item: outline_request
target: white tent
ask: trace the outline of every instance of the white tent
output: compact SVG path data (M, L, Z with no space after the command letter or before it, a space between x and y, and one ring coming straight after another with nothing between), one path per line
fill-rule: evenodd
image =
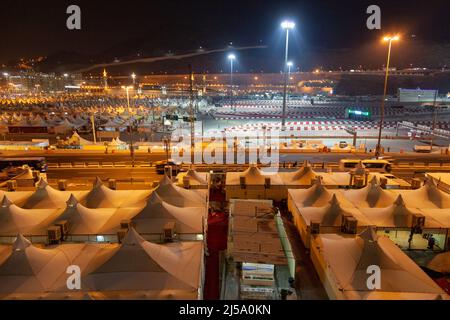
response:
M329 204L323 207L305 207L299 209L300 214L307 225L310 225L311 222L319 222L321 226L341 226L342 222L343 216L351 216L358 220L358 226L367 226L371 223L355 208L347 207L343 209L341 205L335 194L333 194Z
M68 200L66 209L56 220L58 221L65 220L69 221L70 229L69 233L77 235L114 233L119 229L121 220L128 218L130 217L119 215L116 208L99 208L95 209L87 208L80 204L72 194Z
M226 177L226 185L240 185L241 177L245 177L245 185L265 185L265 179L269 177L271 185L283 185L282 181L278 174L269 173L265 173L260 170L256 165L250 165L249 168L242 172L227 172Z
M285 185L290 187L295 186L311 186L313 181L318 178L318 174L314 171L309 163L305 162L299 169L294 172L283 172L279 173L279 174L283 181Z
M372 225L376 225L377 227L396 228L411 228L413 223L413 215L415 214L420 215L424 214L418 209L408 207L403 199L402 195L398 195L397 198L392 205L384 208L361 208L362 213L371 221ZM425 228L438 228L443 227L438 222L434 220L430 217L425 218Z
M446 274L450 274L450 251L446 251L448 252L441 253L437 255L427 264L427 268L428 268L435 271Z
M22 205L23 208L28 209L49 209L64 208L66 202L70 196L70 192L60 191L55 189L48 185L48 184L45 180L41 178L37 184L37 188L35 192L28 198L25 201Z
M183 208L174 206L164 201L154 192L150 197L145 208L137 215L133 219L134 225L137 231L141 234L161 234L166 223L169 222L176 222L176 233L198 234L202 234L205 211L202 207L187 207Z
M395 192L402 194L405 201L410 207L423 208L429 208L450 209L450 195L438 189L434 182L430 178L422 187L416 190L400 190Z
M390 240L385 237L379 237L372 228L368 228L354 239L334 234L322 234L317 236L311 246L311 255L318 272L321 276L330 297L337 299L396 299L400 298L407 299L433 299L446 296L443 290L431 279L406 255ZM367 284L369 275L367 271L369 266L378 266L381 272L380 283L381 288L377 290L369 290Z
M114 250L107 261L96 267L83 279L83 283L91 291L101 291L106 297L110 294L114 296L120 292L124 293L144 290L153 297L163 296L172 293L177 300L179 294L182 299L188 296L192 299L198 299L198 290L201 286L202 254L203 256L202 242L180 242L163 245L147 242L132 228L123 240L121 246Z
M353 205L346 200L337 190L331 189L327 189L322 183L322 179L317 179L313 186L307 189L288 189L288 202L289 202L299 208L302 207L322 207L327 206L332 199L334 193L335 194L341 205L345 207L353 207Z
M353 190L348 190L343 192L346 198L356 206L361 208L374 207L378 208L385 207L392 205L395 199L394 194L388 191L381 188L377 181L376 177L373 177L369 184L365 187L361 189Z
M163 179L160 182L157 188L155 188L153 192L156 192L159 197L165 202L175 206L182 207L206 207L207 199L207 192L204 190L188 190L181 188L177 186L165 175Z
M131 207L140 207L144 205L145 198L151 193L145 190L113 190L105 186L100 178L96 177L93 187L80 201L83 205L89 208L108 208Z
M12 247L12 251L8 258L0 265L0 296L8 298L12 294L35 294L44 293L50 290L59 276L71 263L69 256L59 249L41 249L34 246L26 238L19 234Z
M22 209L14 204L4 195L0 205L0 236L13 236L18 234L18 233L34 235L46 235L46 228L54 217L58 216L58 210L52 209Z

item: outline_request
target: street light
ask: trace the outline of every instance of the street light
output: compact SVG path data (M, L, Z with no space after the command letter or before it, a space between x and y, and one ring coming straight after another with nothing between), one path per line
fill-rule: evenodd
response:
M293 62L292 61L288 61L286 64L286 65L288 69L287 77L288 79L288 85L290 82L291 77L290 79L291 67L293 66ZM290 98L288 97L285 99L287 100Z
M133 71L133 73L131 75L133 85L135 85L136 75Z
M236 56L232 53L228 55L228 59L230 62L230 100L231 108L233 109L233 73L233 63L236 58Z
M130 154L132 158L132 167L134 167L135 159L134 149L133 140L133 135L134 123L131 123L130 128L130 141L131 139L130 148ZM129 90L133 88L132 86L122 86L121 88L125 90L126 90L127 104L129 110L130 107L130 101L129 94Z
M289 30L293 29L295 27L295 23L291 21L287 20L286 20L281 23L281 27L286 30L285 52L284 67L284 82L283 99L282 118L282 122L281 129L285 131L286 105L287 86L288 78L288 74L287 70L288 66L288 52L289 34Z
M387 88L388 76L389 72L390 56L391 51L392 41L398 41L400 36L396 35L394 36L385 36L383 39L384 42L388 42L388 49L386 66L385 77L384 86L383 97L381 103L380 117L379 128L378 140L377 142L375 154L376 159L378 159L381 154L381 140L382 130L384 119L384 112L386 96Z

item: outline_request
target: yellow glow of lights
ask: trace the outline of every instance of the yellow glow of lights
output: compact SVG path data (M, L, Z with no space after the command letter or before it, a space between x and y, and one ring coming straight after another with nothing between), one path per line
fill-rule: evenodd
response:
M383 39L383 41L398 41L400 39L399 35L394 35L396 36L385 36Z

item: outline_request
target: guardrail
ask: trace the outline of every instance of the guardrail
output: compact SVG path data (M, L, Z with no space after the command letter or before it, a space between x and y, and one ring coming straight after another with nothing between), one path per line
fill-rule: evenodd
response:
M52 162L48 163L48 169L72 169L83 168L87 169L104 168L131 168L133 165L131 161L123 161L119 162L76 162L70 163L66 162L60 163ZM450 170L450 162L420 162L414 161L410 162L406 161L399 161L392 164L393 170L409 169L438 170ZM211 170L220 171L241 171L247 169L249 164L195 164L195 169L199 171L207 171ZM315 169L335 169L339 168L339 163L335 162L315 162L310 164ZM292 168L300 166L302 162L284 162L273 165L282 168ZM150 162L140 161L135 161L134 164L134 168L155 168ZM188 164L181 164L182 170L186 170L191 166ZM267 167L270 165L259 165L262 167Z

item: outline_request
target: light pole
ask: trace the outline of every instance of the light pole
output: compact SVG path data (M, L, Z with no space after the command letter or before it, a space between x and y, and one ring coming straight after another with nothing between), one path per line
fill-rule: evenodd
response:
M134 127L134 123L133 121L130 125L130 155L132 159L132 167L134 167L135 157L134 151L133 132ZM133 87L129 86L125 86L127 87L122 86L122 88L126 90L127 104L129 110L130 107L130 105L129 90Z
M236 58L237 57L233 54L229 54L228 57L229 62L230 60L230 104L232 109L234 108L233 105L233 63ZM235 112L235 109L234 110Z
M282 118L281 130L285 131L286 109L286 100L287 90L288 76L287 71L288 65L288 52L289 34L289 30L293 29L295 27L295 23L291 21L286 20L281 23L281 27L286 30L285 52L284 67L284 84L283 97Z
M289 86L290 82L291 76L290 78L291 70L292 65L293 67L293 63L292 61L288 61L286 64L288 68L287 79L288 77L288 84ZM289 97L287 94L286 101L286 106L288 103Z
M136 75L134 72L131 74L132 82L133 86L135 86L136 79Z
M376 159L378 159L381 154L381 140L382 130L384 119L384 110L386 97L387 87L388 76L389 72L390 56L391 51L392 41L396 41L400 40L398 35L394 36L384 36L383 41L388 42L388 51L387 58L385 75L384 88L383 95L381 103L380 117L379 126L379 131L375 154Z

